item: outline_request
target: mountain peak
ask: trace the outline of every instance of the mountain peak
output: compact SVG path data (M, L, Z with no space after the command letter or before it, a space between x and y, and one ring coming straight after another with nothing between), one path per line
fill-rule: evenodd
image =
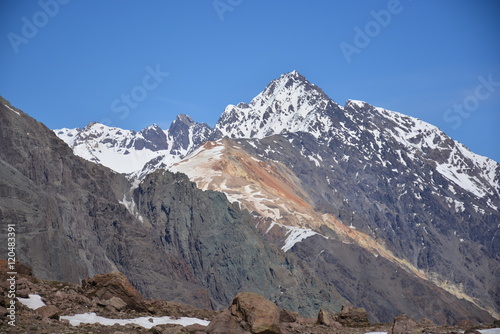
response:
M307 81L307 79L297 71L295 70L292 71L284 74L283 73L280 77L280 79L283 78L291 78L297 80L303 81Z
M195 122L190 116L180 113L176 118L174 122L181 122L189 126L190 125L194 124Z
M324 109L332 103L329 97L318 87L310 82L296 70L284 74L269 83L265 89L248 104L241 103L236 106L230 104L223 113L216 126L222 135L234 138L260 138L284 132L308 131L314 121L316 112Z

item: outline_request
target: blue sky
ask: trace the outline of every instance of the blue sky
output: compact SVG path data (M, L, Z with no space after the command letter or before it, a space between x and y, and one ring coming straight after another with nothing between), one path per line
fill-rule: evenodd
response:
M0 94L16 106L51 128L82 127L91 122L98 121L122 128L139 130L155 122L166 129L179 113L188 114L196 120L213 126L227 105L250 101L273 79L286 72L297 70L342 106L347 99L356 99L416 117L435 125L476 152L500 161L500 5L499 1L431 0L338 1L260 0L205 0L147 1L47 0L33 1L1 0L0 5Z

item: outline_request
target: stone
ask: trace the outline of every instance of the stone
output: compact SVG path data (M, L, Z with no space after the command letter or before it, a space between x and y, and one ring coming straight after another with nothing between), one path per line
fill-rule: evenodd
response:
M292 323L296 322L300 319L300 315L296 312L294 312L287 310L282 310L280 313L280 323L284 323L282 322L288 323Z
M159 325L155 326L150 329L150 332L156 334L182 334L189 333L189 331L184 327L180 325L177 325L168 324L164 325Z
M247 292L241 292L233 300L232 306L236 306L236 316L242 316L244 321L247 322L250 327L252 333L259 334L278 334L281 332L279 326L280 312L278 307L273 303L258 294Z
M332 320L333 320L330 314L324 310L322 309L320 309L318 316L317 323L323 325L329 326Z
M237 317L232 315L230 309L224 311L218 315L211 321L209 325L206 329L206 333L211 334L225 334L229 333L238 334L250 334L251 332L245 329L241 326L239 321Z
M185 327L188 332L191 333L200 332L204 332L206 330L207 326L204 326L200 324L193 324Z
M52 319L59 320L59 316L60 312L59 311L55 306L50 305L46 305L36 309L35 312L37 314L43 319Z
M110 305L110 301L113 297L117 298L112 303L118 305L120 309L126 308L121 304L125 303L126 307L137 311L142 311L146 310L145 301L144 297L135 289L125 275L116 271L109 273L100 275L96 275L92 278L83 280L82 287L86 296L90 298L96 297L100 300L98 304L103 306Z
M335 320L333 315L332 315L323 309L320 309L319 314L318 312L317 324L326 326L338 329L340 329L343 327L342 324Z
M338 322L342 325L348 327L365 327L370 325L367 312L362 308L350 306L346 306L344 305L339 313L334 315L333 319Z
M464 334L481 334L481 332L474 328L470 328L466 330L465 330Z
M389 334L407 334L412 333L415 328L417 324L415 320L411 318L404 314L395 318Z
M459 327L463 329L468 329L476 325L476 323L468 319L463 319L455 324L455 326Z
M118 311L120 311L124 309L127 305L121 298L114 296L107 300L107 305L112 307Z
M232 333L239 334L249 333L256 334L281 334L280 323L280 311L276 305L263 297L257 294L249 292L241 292L234 298L232 303L229 308L214 318L207 328L205 332L212 334Z
M28 298L30 293L30 290L26 289L21 289L23 290L17 290L16 293L16 297L24 298Z

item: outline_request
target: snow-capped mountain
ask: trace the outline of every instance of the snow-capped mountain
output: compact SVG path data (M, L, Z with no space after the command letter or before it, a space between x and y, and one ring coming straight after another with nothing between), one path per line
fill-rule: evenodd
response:
M326 109L337 107L335 103L324 94L320 88L312 84L305 78L297 72L293 72L283 75L278 79L271 82L264 91L254 98L249 104L241 103L236 106L230 104L224 111L215 127L221 137L227 136L231 138L263 138L275 134L290 132L307 132L312 134L317 138L326 130L335 126L324 113Z
M128 171L141 178L159 168L167 168L185 173L203 189L219 190L264 221L259 229L286 251L295 253L325 275L324 279L337 286L345 283L340 279L335 282L331 264L337 256L329 240L336 236L344 242L353 243L458 297L469 301L495 315L500 314L500 292L498 286L500 243L498 236L500 228L500 164L488 158L477 155L433 126L415 118L374 106L362 101L349 100L342 107L295 70L274 80L248 104L228 105L213 130L180 116L165 133L165 145L158 150L141 148L153 154L143 158L138 169ZM122 144L111 142L102 134L96 143L81 131L72 135L83 138L75 145L62 130L55 132L70 144L78 155L91 159L102 144L117 154L124 154ZM373 308L376 296L344 296L355 304ZM313 255L311 242L326 247ZM97 162L113 168L104 156L97 156ZM383 281L379 293L389 293L383 289L389 282ZM304 238L291 238L292 232ZM215 141L201 146L208 139Z
M53 131L72 148L75 154L90 161L106 166L120 173L128 174L141 171L147 163L152 160L161 162L169 165L181 159L203 142L207 140L212 130L207 124L194 122L189 116L180 114L167 130L163 130L156 124L137 132L132 130L126 130L97 123L92 123L83 128L71 129L64 128Z

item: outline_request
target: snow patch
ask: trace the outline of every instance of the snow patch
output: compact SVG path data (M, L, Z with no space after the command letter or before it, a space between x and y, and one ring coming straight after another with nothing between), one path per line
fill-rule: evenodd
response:
M19 116L20 116L20 113L19 112L15 110L11 107L10 106L5 104L6 107L15 113Z
M467 174L462 172L456 166L449 164L441 164L437 165L436 170L446 178L462 188L463 189L474 194L475 195L480 198L486 194L473 178Z
M18 297L17 298L21 303L31 309L35 310L46 305L42 300L42 296L35 294L30 294L29 293L28 298L24 298Z
M196 318L184 317L176 319L168 316L158 317L141 317L133 319L111 319L96 315L96 313L85 313L83 314L77 314L73 316L61 316L60 320L68 320L71 325L76 326L80 325L81 323L92 324L98 323L103 325L110 326L117 324L120 325L135 324L149 329L157 325L168 324L176 324L184 326L188 326L194 324L199 324L208 327L209 321Z
M297 227L295 227L285 226L287 230L286 234L287 238L284 245L281 249L286 252L292 248L295 244L304 240L307 238L312 236L318 234L318 233L310 229L305 229Z

